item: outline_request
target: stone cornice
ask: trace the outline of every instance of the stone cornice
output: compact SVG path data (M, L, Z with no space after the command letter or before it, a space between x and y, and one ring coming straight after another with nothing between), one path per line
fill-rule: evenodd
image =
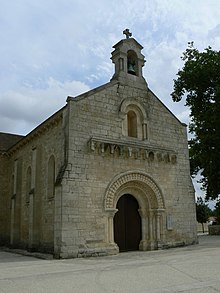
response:
M175 164L177 160L177 154L174 150L163 148L147 143L147 141L132 141L117 139L112 139L97 137L91 137L88 142L89 147L91 151L96 152L101 155L109 154L113 156L116 152L120 156L124 156L128 158L133 158L137 159L140 158L144 160L162 162L168 163Z

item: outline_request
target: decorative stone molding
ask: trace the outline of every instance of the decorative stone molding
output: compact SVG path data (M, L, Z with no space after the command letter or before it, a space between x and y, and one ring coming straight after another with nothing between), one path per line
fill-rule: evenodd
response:
M153 193L157 201L157 208L163 210L165 209L164 202L161 191L160 190L154 181L146 174L142 172L136 171L130 171L119 175L111 182L106 191L104 203L104 207L106 211L115 209L115 198L117 198L117 191L122 187L131 181L131 185L135 187L135 184L137 189L138 184L140 187L145 186L147 191L150 187L150 189ZM150 192L147 197L151 197Z
M130 158L147 160L150 162L161 162L165 163L176 164L177 160L177 153L172 150L159 148L155 146L149 146L144 143L138 142L131 142L127 141L110 139L94 137L91 137L88 143L89 147L92 152L96 152L101 155L106 155L108 154L113 155L117 154L119 156Z
M136 119L136 123L135 127L136 131L136 137L140 139L144 140L148 139L148 116L146 111L142 104L138 101L138 97L134 99L133 97L131 98L127 98L123 100L120 106L119 111L119 117L122 118L122 132L124 136L127 136L129 132L128 121L128 113L133 112L135 113Z
M137 199L139 206L138 212L139 212L141 219L141 240L139 244L139 250L148 250L157 249L160 241L164 239L164 222L165 206L163 198L162 193L157 185L152 178L143 172L137 170L133 170L120 174L114 178L107 188L105 195L104 202L104 207L107 217L108 222L107 229L107 242L110 244L114 244L114 216L117 211L117 202L121 195L129 193L133 195Z
M143 117L144 122L145 121L149 120L147 118L147 113L142 105L138 100L139 99L135 99L132 97L133 98L128 98L123 100L120 106L119 112L122 116L126 114L127 112L128 107L132 107L133 106L137 107L141 113Z

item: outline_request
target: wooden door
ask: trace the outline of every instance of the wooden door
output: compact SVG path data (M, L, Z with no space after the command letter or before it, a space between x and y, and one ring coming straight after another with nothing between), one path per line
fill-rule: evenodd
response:
M141 219L138 210L139 206L137 201L132 195L126 194L119 199L116 207L118 210L114 217L114 237L115 241L119 247L119 252L126 251L139 250L139 245L141 238Z

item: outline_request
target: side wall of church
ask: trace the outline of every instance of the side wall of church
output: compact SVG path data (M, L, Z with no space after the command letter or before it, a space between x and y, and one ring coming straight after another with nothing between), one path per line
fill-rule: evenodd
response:
M97 91L90 95L73 100L69 100L69 168L68 175L63 182L65 189L63 196L63 214L62 223L63 227L62 238L63 244L61 253L62 257L78 256L105 253L108 240L107 222L108 216L104 209L104 196L107 188L115 176L128 171L136 170L146 173L157 183L164 197L166 213L170 220L169 229L165 229L165 245L170 246L193 243L196 238L194 196L189 171L188 149L186 135L186 127L181 124L150 91L135 88L135 78L132 86L125 86L117 84L107 85L105 89ZM124 115L120 111L121 104L126 99L137 101L146 110L147 116L148 138L144 141L135 137L128 137L123 131ZM156 157L156 153L161 149L168 149L176 153L177 159L175 163L167 162ZM117 151L111 153L111 146L107 142L112 140L115 145L123 143L132 145L133 151L127 151L121 154ZM140 144L155 151L155 157L152 161L135 151L135 144L139 148ZM101 143L98 147L91 147L91 137L98 138Z
M9 235L10 225L9 227L10 220L9 222L10 216L10 202L8 198L9 190L9 182L8 161L8 157L4 155L0 155L0 187L1 185L0 192L0 203L1 201L0 208L0 245L1 245L9 244L9 240L10 234Z
M7 187L5 187L7 198L6 213L10 223L7 227L7 238L10 234L10 244L15 247L20 247L32 250L37 250L49 252L53 252L54 246L54 241L55 195L54 183L59 172L64 163L64 142L65 142L63 130L62 119L51 125L42 125L35 131L35 135L31 134L24 139L20 147L18 146L14 151L10 151L10 157L8 166L10 182L7 182ZM53 173L55 178L50 179L49 169L54 167ZM54 162L51 167L49 162Z

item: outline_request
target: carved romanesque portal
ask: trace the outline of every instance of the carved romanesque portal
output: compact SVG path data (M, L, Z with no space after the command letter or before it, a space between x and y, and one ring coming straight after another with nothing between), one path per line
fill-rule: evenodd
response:
M105 210L108 216L108 229L107 242L111 245L117 245L118 251L138 250L151 250L159 248L163 245L165 228L165 207L162 194L159 188L152 178L143 172L129 171L115 177L108 187L105 196ZM129 222L128 215L131 211L134 215L134 223ZM140 235L135 235L134 229L140 229ZM126 221L128 222L119 226L118 221ZM132 245L130 242L132 237L136 239ZM125 231L130 228L129 232ZM121 209L129 209L123 211ZM138 216L140 220L138 224ZM130 203L125 202L130 200Z

